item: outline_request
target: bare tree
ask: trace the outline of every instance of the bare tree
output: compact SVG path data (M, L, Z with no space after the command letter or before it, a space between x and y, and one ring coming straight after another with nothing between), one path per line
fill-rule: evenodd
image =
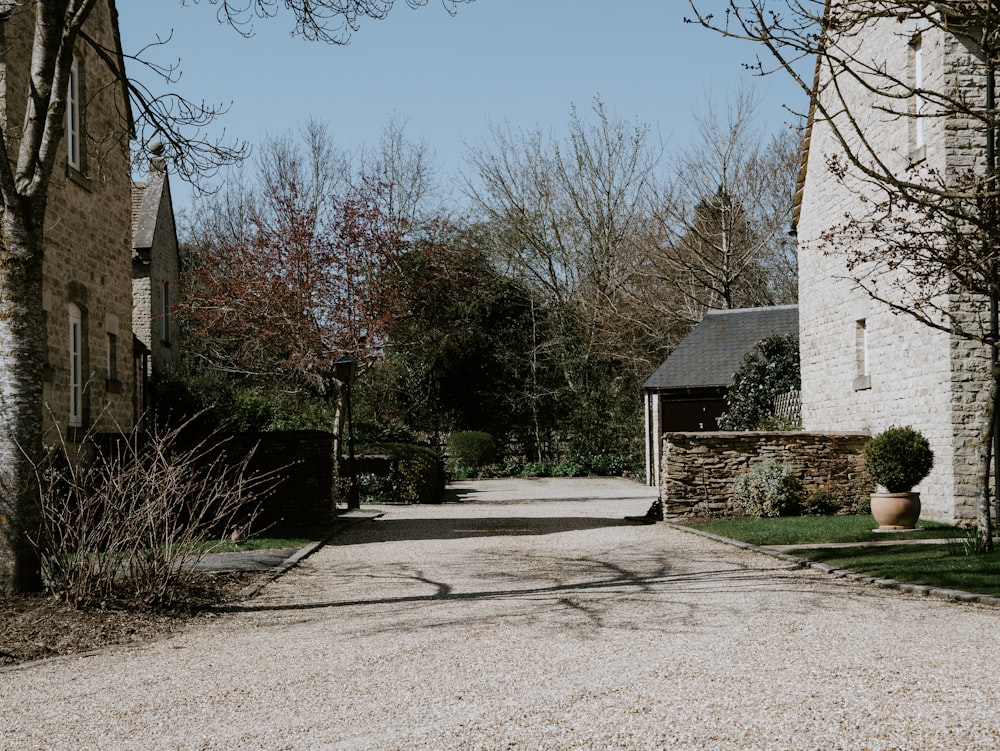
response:
M433 150L424 141L415 141L406 136L406 119L392 114L383 129L377 147L362 152L355 169L354 174L374 177L387 186L385 213L397 217L404 226L414 227L424 223L430 218L443 215L444 211L439 205L440 191L437 181Z
M796 296L796 268L794 248L788 234L798 168L798 134L791 127L765 142L756 121L756 102L750 89L744 86L728 101L723 112L710 100L706 112L696 115L699 142L681 152L674 167L672 186L654 210L661 238L652 271L672 281L685 302L674 309L692 325L698 322L708 309L751 307L795 302Z
M713 3L689 0L696 21L725 35L755 42L766 52L752 67L762 74L777 70L790 74L810 99L812 129L822 128L836 146L822 156L828 177L856 198L836 226L831 226L819 241L827 253L846 255L845 273L852 283L892 310L952 336L984 345L992 350L992 374L979 432L979 526L985 545L991 548L990 465L995 426L997 387L997 303L1000 296L1000 245L997 241L1000 192L996 180L996 136L1000 113L995 104L995 73L1000 55L1000 5L993 0L930 3L925 0L731 0ZM924 145L924 132L948 138L949 159L936 159ZM925 46L939 50L939 64L923 68ZM908 136L887 147L886 130ZM899 43L884 45L870 43L875 38ZM708 5L725 11L713 16Z
M220 111L145 89L127 78L118 50L88 32L87 25L99 0L37 0L31 4L0 3L0 46L7 47L6 33L13 15L30 20L30 68L27 81L7 81L6 98L9 121L0 122L0 198L3 210L0 228L0 379L5 388L0 413L6 429L0 433L0 488L3 498L0 526L0 590L9 591L38 587L41 583L37 557L27 542L26 529L37 523L39 505L37 488L31 480L32 466L42 456L41 391L44 345L42 286L47 201L58 152L64 135L68 88L75 47L86 45L103 61L112 86L124 86L130 94L138 131L144 143L155 135L170 144L180 173L191 176L238 158L242 150L215 143L205 137L203 129ZM252 21L287 13L294 19L294 30L305 38L344 44L363 18L383 18L394 6L393 0L264 0L251 3L215 0L219 18L244 33L252 32ZM177 69L152 65L170 80ZM443 0L445 7L452 12L460 0ZM124 121L120 139L127 139L130 129ZM410 6L424 5L427 0L406 0ZM4 81L13 72L3 65Z
M509 128L493 127L493 146L472 151L470 160L479 182L467 181L467 193L481 213L492 236L490 240L507 272L535 291L538 300L546 309L575 317L572 324L594 354L616 358L630 364L637 373L647 370L656 357L656 340L663 341L662 326L644 316L649 310L636 305L639 270L647 256L651 235L648 211L661 150L651 142L648 127L611 120L600 100L595 101L592 123L581 118L575 109L571 113L568 138L562 143L539 132L515 133ZM641 346L636 346L635 336L647 337Z

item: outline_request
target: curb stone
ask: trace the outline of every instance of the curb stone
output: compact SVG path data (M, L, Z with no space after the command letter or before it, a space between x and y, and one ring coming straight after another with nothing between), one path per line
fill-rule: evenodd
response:
M243 588L237 595L235 599L238 603L256 596L264 586L275 580L328 543L331 539L347 529L365 521L372 521L384 516L384 511L373 514L366 514L362 516L339 516L335 522L333 530L321 540L311 542L300 548L279 564L263 574L253 583Z
M811 568L825 574L862 584L868 584L888 589L957 602L978 604L1000 608L1000 597L963 591L910 583L886 578L876 578L797 556L785 552L732 539L672 522L666 521L665 524L676 530L701 536L721 543L771 556L793 564L798 568Z

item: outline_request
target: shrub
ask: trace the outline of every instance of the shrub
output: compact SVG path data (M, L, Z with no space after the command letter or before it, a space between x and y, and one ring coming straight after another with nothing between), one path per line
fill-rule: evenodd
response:
M574 461L582 467L582 474L600 476L621 476L628 473L636 463L635 458L627 454L579 454L574 457Z
M733 490L735 498L746 514L755 518L780 516L787 513L796 506L799 493L799 484L792 468L773 459L765 459L755 465L747 472L736 479Z
M62 442L51 450L45 463L36 467L41 503L41 525L34 541L42 561L43 577L52 593L77 608L118 601L160 606L176 601L194 575L195 563L213 548L204 544L210 534L220 535L250 526L256 513L257 499L277 485L276 472L250 476L248 468L253 452L234 462L227 458L224 438L191 439L191 420L173 428L153 427L148 434L137 428L112 440L107 436L90 435L80 446Z
M551 473L553 477L579 477L586 474L585 468L573 460L568 460L557 463L551 467Z
M922 434L908 426L901 427L893 426L876 436L868 442L863 450L863 461L865 470L876 484L885 488L891 493L908 492L928 475L933 465L933 453L927 440Z
M732 384L726 395L727 411L718 420L719 429L729 431L752 430L761 429L762 423L772 416L774 397L800 387L799 343L796 335L783 336L771 336L760 341L752 351L745 356L733 379Z
M449 469L453 468L477 469L496 460L497 448L495 439L489 433L478 431L459 431L451 434L448 440L446 451L449 461Z
M552 463L544 460L542 461L528 462L520 469L520 476L528 478L547 477L552 476Z
M381 484L379 492L385 495L391 495L397 501L405 503L440 503L443 497L445 482L444 464L440 453L429 446L401 443L372 443L358 447L358 453L388 455L396 469L390 489Z
M800 514L804 516L819 516L832 515L850 508L851 504L841 495L828 485L814 491L802 499L799 510Z

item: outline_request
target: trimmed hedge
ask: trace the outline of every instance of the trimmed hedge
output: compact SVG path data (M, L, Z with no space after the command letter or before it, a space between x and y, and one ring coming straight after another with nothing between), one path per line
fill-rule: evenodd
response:
M480 431L460 431L451 434L448 439L446 450L450 463L457 467L477 469L495 461L497 456L497 447L496 440L488 433Z
M384 442L386 443L367 443L357 448L359 454L388 456L393 469L391 478L387 478L391 484L390 494L394 501L406 503L442 503L446 479L443 460L439 452L430 447L412 444Z

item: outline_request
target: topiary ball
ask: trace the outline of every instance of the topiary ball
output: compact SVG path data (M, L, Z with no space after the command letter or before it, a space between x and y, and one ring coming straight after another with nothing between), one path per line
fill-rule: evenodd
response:
M908 492L928 475L933 465L933 454L928 441L921 433L908 426L893 426L873 438L863 449L863 460L865 469L873 481L892 493Z

